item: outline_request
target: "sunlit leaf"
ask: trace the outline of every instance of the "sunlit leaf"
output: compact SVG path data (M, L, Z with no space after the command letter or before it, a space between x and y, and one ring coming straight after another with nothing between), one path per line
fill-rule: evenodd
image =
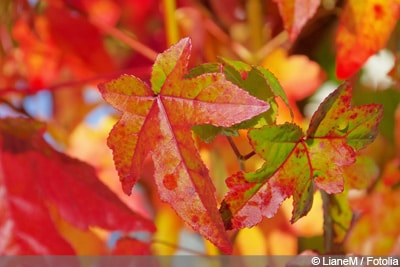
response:
M192 137L191 126L199 124L212 124L218 126L229 127L244 120L249 119L265 111L269 108L268 104L252 96L227 80L222 73L213 73L205 74L191 78L185 78L191 49L190 39L186 38L158 56L153 68L151 80L151 89L147 84L135 77L126 75L99 86L104 98L111 104L123 112L122 116L110 133L108 144L113 151L115 163L125 192L129 195L132 188L142 173L142 165L146 156L150 154L155 166L155 178L160 198L170 204L182 219L197 231L223 250L229 253L231 248L227 237L217 208L215 196L215 188L208 174L208 170L201 159Z
M383 114L382 106L373 104L351 107L351 88L348 84L344 84L325 99L313 116L306 135L296 124L287 124L275 126L264 126L263 128L250 130L248 135L254 150L266 161L262 167L255 172L247 173L239 173L228 178L226 182L230 190L222 203L221 210L226 229L250 227L261 221L262 217L272 217L276 212L282 201L289 197L293 196L293 209L292 222L296 221L310 210L312 203L314 187L321 189L330 194L343 192L344 187L345 167L349 166L356 161L356 151L373 141L377 133L377 128Z
M348 0L341 15L336 38L337 55L336 58L336 73L339 79L345 79L357 72L363 65L371 55L377 53L380 49L384 48L400 16L400 3L396 0L366 0L361 2L357 0Z

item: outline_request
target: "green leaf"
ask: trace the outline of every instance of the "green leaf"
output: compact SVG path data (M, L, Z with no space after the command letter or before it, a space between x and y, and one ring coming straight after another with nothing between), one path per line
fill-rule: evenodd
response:
M246 175L247 180L254 182L261 182L257 180L263 177L270 177L287 159L303 136L304 135L301 129L296 125L287 123L283 125L273 126L266 126L260 129L254 129L249 132L248 136L252 141L251 143L254 149L258 154L262 155L266 162L262 168L257 172L252 174L250 173Z
M227 79L236 85L250 93L251 95L267 102L270 104L270 109L263 113L250 119L227 128L200 125L193 128L194 132L200 136L203 141L209 142L213 140L217 135L222 134L228 136L238 136L238 130L241 129L258 128L267 125L274 124L276 119L278 106L275 100L276 97L281 97L285 103L289 106L288 100L283 90L278 81L271 72L259 66L254 67L240 61L229 60L224 58L222 60L224 65L213 63L204 64L191 69L188 77L195 77L202 74L207 73L219 72L223 71Z

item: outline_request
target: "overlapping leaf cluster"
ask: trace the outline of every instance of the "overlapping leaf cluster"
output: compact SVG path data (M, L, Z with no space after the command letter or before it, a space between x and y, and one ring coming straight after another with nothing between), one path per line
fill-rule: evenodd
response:
M154 176L161 199L169 203L186 223L228 254L232 249L224 229L234 229L253 226L262 220L262 216L272 217L284 199L293 196L294 208L292 222L307 214L312 204L314 190L318 188L330 193L341 193L344 188L344 168L356 162L356 152L375 139L379 122L382 116L382 106L373 104L351 108L351 87L344 83L323 102L312 118L307 133L294 123L275 125L276 97L281 97L287 104L287 100L277 81L270 72L260 67L252 67L243 63L225 60L224 65L207 64L188 71L188 63L191 46L189 39L184 39L159 55L153 67L150 87L144 82L133 76L122 76L118 79L99 85L105 100L123 112L121 117L110 133L108 144L113 151L114 159L125 192L129 194L133 186L140 177L144 160L150 156L155 166ZM250 129L248 134L249 140L255 152L265 159L265 164L256 172L236 174L226 179L229 190L218 212L213 183L195 145L191 130L192 126L204 139L209 141L218 134L234 135L238 129Z

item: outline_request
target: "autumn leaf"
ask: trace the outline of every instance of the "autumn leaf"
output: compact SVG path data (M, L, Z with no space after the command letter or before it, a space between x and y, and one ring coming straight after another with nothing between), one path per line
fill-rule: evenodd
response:
M291 0L287 1L279 0L274 0L277 4L279 8L279 11L283 20L285 27L289 33L289 37L291 41L295 40L309 19L313 17L321 3L321 0Z
M343 192L345 169L356 161L356 152L374 140L377 133L377 128L383 114L382 106L373 104L351 107L351 88L348 84L344 84L325 99L313 116L306 134L295 124L273 125L249 131L248 136L255 151L266 161L262 167L255 172L249 173L239 173L228 178L226 182L230 190L223 200L220 210L227 229L234 229L252 226L260 222L263 216L270 218L275 214L282 201L289 197L293 196L293 212L291 221L294 222L307 213L311 207L313 197L314 187L321 189L330 194Z
M89 227L96 226L108 230L136 231L140 230L154 232L155 228L152 222L135 213L119 200L117 196L98 180L94 169L85 163L67 156L53 149L43 138L44 128L42 123L27 119L14 119L10 118L0 120L0 189L1 193L0 210L0 251L5 254L75 254L75 252L67 241L63 239L56 226L53 211L57 209L57 215L75 227L87 231Z
M142 173L142 165L147 155L151 154L155 169L154 175L161 200L170 204L184 221L228 254L231 250L216 203L214 186L208 174L208 170L201 159L192 137L191 126L199 124L212 124L218 126L228 127L264 112L269 108L268 104L250 95L227 80L222 73L214 73L204 74L193 78L183 79L186 74L191 48L190 39L186 38L158 56L154 64L151 79L151 88L144 82L133 76L124 75L117 79L100 85L100 90L104 97L109 103L123 112L122 116L110 133L108 144L113 151L114 159L125 193L130 194L132 188Z
M285 105L289 108L289 101L278 80L270 71L260 66L252 66L242 62L222 58L223 66L217 63L208 63L197 66L190 70L189 77L195 77L202 74L209 73L218 73L222 71L225 75L226 79L248 92L259 99L269 103L270 107L267 111L260 114L250 119L234 125L228 128L226 127L219 127L207 124L208 125L197 125L192 128L197 135L205 142L211 142L216 136L221 134L227 136L239 136L238 129L247 129L253 127L259 127L268 124L274 124L276 119L278 106L275 99L280 98Z
M63 55L66 61L73 64L72 69L78 77L87 75L92 73L86 71L92 71L95 73L104 73L112 71L114 64L104 46L102 36L99 30L86 19L71 12L64 8L57 7L56 5L50 4L45 11L45 16L47 20L48 29L51 39Z
M337 47L336 65L336 74L339 79L345 79L357 72L363 65L371 55L377 53L380 49L384 48L395 26L399 19L400 13L400 3L396 0L367 0L361 2L357 0L348 0L341 15L335 42Z

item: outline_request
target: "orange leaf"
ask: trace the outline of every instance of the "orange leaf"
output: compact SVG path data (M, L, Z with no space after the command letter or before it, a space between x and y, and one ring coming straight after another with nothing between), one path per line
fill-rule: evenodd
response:
M348 0L341 15L340 22L336 38L337 53L336 60L336 73L338 78L345 79L352 75L359 70L369 57L377 52L385 46L399 18L400 12L400 3L396 0L367 0L363 1L353 0Z
M289 33L289 38L292 42L296 39L304 25L306 24L309 19L313 17L317 10L322 0L274 0L278 5L281 16L284 22L285 27Z

